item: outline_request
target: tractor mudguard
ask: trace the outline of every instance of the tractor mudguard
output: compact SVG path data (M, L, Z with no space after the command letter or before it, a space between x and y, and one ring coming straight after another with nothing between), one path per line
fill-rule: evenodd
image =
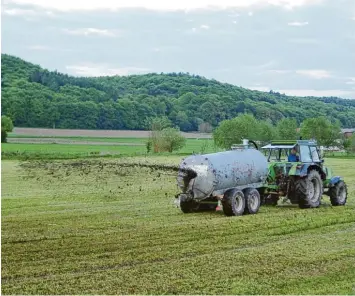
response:
M293 176L300 176L302 177L307 175L307 170L309 166L308 164L296 163L290 168L288 175Z
M338 182L344 180L339 176L336 176L332 177L329 181L329 187L332 187L338 183Z
M313 167L320 171L320 172L322 179L324 179L326 178L326 174L325 173L317 164L311 163L297 163L290 169L289 174L289 175L296 176L304 177L308 175L309 169L311 167Z
M300 169L300 174L298 174L302 177L307 176L308 174L308 170L310 166L310 164L303 164Z

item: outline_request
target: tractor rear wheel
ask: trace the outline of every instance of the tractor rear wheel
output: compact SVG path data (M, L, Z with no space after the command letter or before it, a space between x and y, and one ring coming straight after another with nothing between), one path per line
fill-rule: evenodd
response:
M244 214L256 214L258 211L260 207L261 202L260 197L259 191L253 188L247 188L244 192L245 199L246 205L245 204Z
M223 197L222 202L223 211L226 216L238 216L243 215L245 207L246 201L245 203L245 198L243 192L240 190L234 189L236 190L231 190L226 192Z
M334 187L330 188L329 193L331 204L334 206L338 206L345 205L345 204L347 200L347 188L346 184L342 181L339 181Z
M316 208L320 206L321 198L323 191L323 184L319 173L315 170L311 170L306 178L299 179L295 181L295 193L298 198L298 203L300 208Z

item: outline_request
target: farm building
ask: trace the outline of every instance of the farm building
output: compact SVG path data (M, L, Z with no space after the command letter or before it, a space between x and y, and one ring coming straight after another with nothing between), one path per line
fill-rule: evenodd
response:
M346 138L348 138L352 136L355 132L355 128L345 128L347 129L342 129L341 132Z

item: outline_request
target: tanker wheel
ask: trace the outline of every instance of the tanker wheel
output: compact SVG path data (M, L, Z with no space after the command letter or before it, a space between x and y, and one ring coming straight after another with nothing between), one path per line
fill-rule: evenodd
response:
M238 216L243 215L245 207L246 204L244 195L242 191L240 190L230 190L225 193L222 202L223 211L226 216Z
M338 206L345 205L347 200L347 188L346 184L342 181L339 181L334 187L330 188L329 192L331 204L334 206Z
M245 199L246 203L244 211L244 214L256 214L259 210L261 202L259 191L253 188L247 188L244 192Z
M315 170L311 170L306 178L298 179L295 183L295 193L298 198L298 203L300 208L316 208L320 206L321 198L323 191L323 186L321 178L319 173Z

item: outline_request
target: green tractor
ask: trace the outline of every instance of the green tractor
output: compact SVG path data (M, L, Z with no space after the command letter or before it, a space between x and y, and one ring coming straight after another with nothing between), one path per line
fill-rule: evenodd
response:
M285 197L293 204L298 204L300 208L316 208L320 206L322 195L328 195L333 206L345 205L347 198L347 188L343 179L338 176L334 176L331 169L324 166L324 160L315 141L307 140L295 140L293 141L273 141L262 148L268 160L269 165L268 167L269 171L265 186L260 192L263 199L263 204L276 205L281 197Z

